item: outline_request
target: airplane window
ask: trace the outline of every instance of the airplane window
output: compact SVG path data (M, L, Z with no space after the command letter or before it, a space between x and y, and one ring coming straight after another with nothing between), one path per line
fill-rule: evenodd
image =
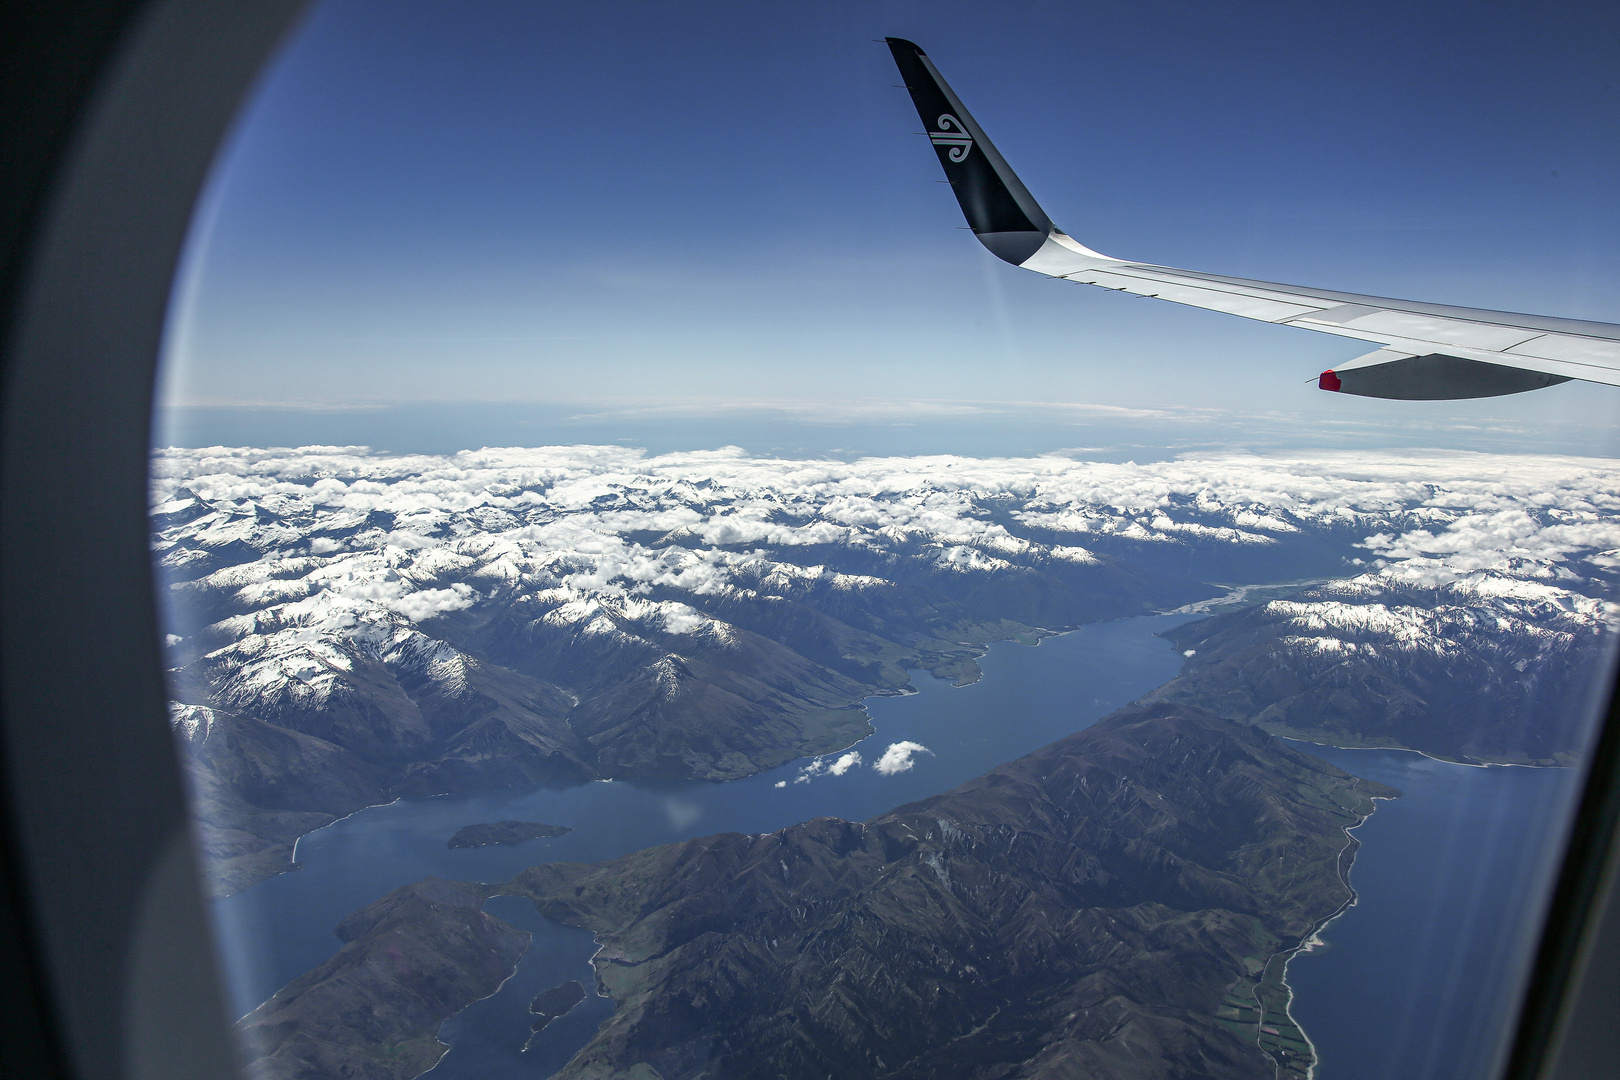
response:
M242 1057L253 1077L918 1077L1119 1076L1490 1078L1499 1074L1612 670L1620 548L1620 323L1614 13L1515 11L1461 22L1444 10L1136 5L464 5L323 0L266 75L214 169L174 294L152 461L152 540L166 625L172 725L187 774Z

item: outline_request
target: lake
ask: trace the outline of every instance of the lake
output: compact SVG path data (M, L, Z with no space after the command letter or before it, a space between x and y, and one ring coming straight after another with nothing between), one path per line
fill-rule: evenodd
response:
M1389 1077L1462 1080L1494 1076L1535 941L1525 927L1537 927L1578 775L1575 770L1462 766L1403 751L1328 748L1296 744L1352 773L1402 789L1403 798L1384 803L1355 833L1362 843L1351 876L1358 903L1319 934L1326 947L1294 957L1287 972L1296 997L1291 1012L1318 1049L1317 1080L1382 1080Z
M866 762L840 775L806 775L802 761L729 784L600 782L564 789L513 790L412 800L369 808L300 840L296 858L304 866L215 904L234 1010L245 1014L287 982L327 959L339 945L332 928L348 913L427 875L496 882L540 861L600 861L649 846L724 831L762 833L822 815L861 820L947 789L1088 725L1175 676L1182 657L1155 635L1197 615L1171 614L1096 624L1031 647L999 642L981 661L986 677L962 689L917 673L914 694L867 699L876 733L856 747ZM1542 868L1572 783L1568 771L1455 767L1403 752L1336 750L1304 746L1352 772L1402 788L1405 798L1384 804L1358 832L1363 844L1351 877L1361 901L1322 934L1327 946L1293 960L1294 1012L1322 1054L1318 1080L1481 1076L1513 995L1505 990L1526 955L1522 932L1541 895L1531 868ZM611 1011L611 1002L593 995L538 1036L524 1053L528 1003L536 993L574 978L591 988L591 935L543 920L524 900L494 898L488 910L534 934L534 944L507 985L446 1023L440 1037L453 1047L433 1073L434 1080L544 1077L563 1065ZM464 825L505 819L540 821L574 828L564 837L518 845L450 850L445 842ZM922 744L911 770L882 776L868 766L890 745L901 740Z

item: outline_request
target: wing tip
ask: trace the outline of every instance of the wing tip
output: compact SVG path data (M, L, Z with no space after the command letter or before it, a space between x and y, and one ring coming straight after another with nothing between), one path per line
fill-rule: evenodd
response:
M1340 392L1342 387L1341 379L1335 371L1329 369L1320 374L1318 382L1319 389L1332 392Z
M911 49L918 55L926 55L923 49L915 43L907 39L889 36L883 39L891 48L901 47Z

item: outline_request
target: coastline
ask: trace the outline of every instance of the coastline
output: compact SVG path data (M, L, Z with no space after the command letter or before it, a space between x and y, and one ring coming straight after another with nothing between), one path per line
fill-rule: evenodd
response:
M1283 1011L1289 1025L1298 1032L1308 1049L1311 1057L1302 1080L1315 1080L1320 1058L1317 1047L1307 1030L1291 1015L1296 993L1288 980L1288 968L1293 959L1326 944L1319 937L1330 925L1357 905L1360 896L1349 879L1361 841L1352 834L1371 818L1379 801L1390 801L1385 797L1369 796L1375 805L1360 820L1344 829L1348 841L1339 856L1339 877L1350 895L1343 905L1319 923L1293 948L1275 953L1267 962L1267 968L1280 957L1282 964L1279 981L1286 994ZM1439 757L1405 746L1345 746L1275 735L1293 743L1332 749L1412 753L1432 761L1464 767L1485 769L1518 767L1537 770L1564 769L1570 766L1488 762L1482 763L1462 762ZM1279 1063L1276 1078L1283 1080L1283 1065ZM1265 1023L1264 1007L1257 1028ZM1258 994L1260 983L1256 984L1256 1004L1260 1005ZM1344 860L1347 853L1351 856L1347 864ZM1263 984L1266 968L1260 977ZM1257 1042L1265 1037L1257 1035Z
M1574 778L1570 770L1494 770L1438 768L1411 753L1321 750L1322 755L1343 770L1403 789L1404 797L1355 836L1370 847L1349 872L1358 896L1355 915L1326 928L1319 936L1332 947L1287 970L1297 1012L1322 1054L1315 1080L1401 1075L1436 1077L1489 1072L1492 1040L1481 1035L1511 1021L1524 951L1533 934L1544 883L1539 874L1562 833Z
M917 694L914 675L923 673L957 688L978 684L985 675L977 663L988 654L991 647L1007 642L1034 648L1048 637L1062 636L1105 623L1164 613L1158 612L1138 612L1090 623L1083 623L1067 630L1054 630L1037 626L1025 626L1014 632L977 643L951 642L968 650L967 655L942 667L942 671L965 664L973 665L973 677L964 680L958 675L936 673L934 669L921 666L907 668L908 683L897 687L877 686L842 707L863 717L869 731L847 744L831 750L801 753L777 765L768 766L747 774L713 781L720 784L743 780L789 763L807 761L843 753L874 735L877 731L866 703L873 698L905 697ZM369 810L394 805L406 800L429 799L457 793L446 791L427 794L400 794L390 799L357 807L295 837L286 847L286 862L271 869L258 871L247 884L231 888L210 885L208 899L211 904L242 894L269 880L300 869L297 850L304 839ZM593 776L581 782L635 781L644 777L628 776ZM211 881L224 863L215 864L205 859L201 867L204 877ZM542 782L523 789L570 787L575 785ZM202 822L188 801L188 816L194 829ZM256 854L275 850L276 844ZM505 790L499 787L473 790ZM579 698L570 692L576 706Z
M510 982L516 977L523 961L529 957L534 945L534 936L532 932L524 931L528 939L528 944L522 954L514 961L512 971L489 993L468 1002L444 1020L433 1032L434 1041L443 1048L438 1058L430 1068L419 1074L413 1080L426 1075L436 1070L453 1047L453 1044L445 1042L439 1037L444 1027L468 1008L480 1002L496 996ZM527 1041L523 1050L528 1049Z
M300 842L306 837L314 835L367 810L394 805L402 801L405 796L399 796L391 800L361 807L332 821L321 827L299 835L294 841L292 845L290 860L292 864L288 869L297 869L297 849ZM251 884L248 888L252 888Z
M1323 943L1319 936L1327 927L1357 904L1359 895L1350 881L1350 874L1361 842L1353 833L1368 821L1377 810L1376 802L1389 801L1388 797L1368 796L1373 806L1352 825L1343 826L1346 842L1335 861L1337 874L1348 895L1346 900L1330 914L1317 922L1294 946L1277 952L1268 957L1254 988L1254 998L1260 1015L1256 1023L1256 1043L1276 1061L1275 1080L1283 1080L1289 1065L1278 1059L1278 1053L1266 1047L1267 1035L1280 1044L1283 1028L1291 1028L1307 1048L1308 1058L1302 1080L1314 1080L1320 1060L1318 1048L1304 1027L1293 1017L1294 989L1288 981L1288 966L1297 955L1310 952ZM1287 1024L1270 1024L1279 1031L1274 1035L1266 1030L1270 1010L1260 998L1272 965L1280 960L1277 984L1282 991L1281 1012ZM1358 776L1356 786L1362 782Z
M1473 761L1460 761L1453 758L1443 757L1407 746L1355 745L1322 742L1295 735L1272 734L1279 738L1304 745L1343 750L1362 750L1412 753L1436 762L1471 768L1521 768L1537 770L1567 769L1574 765L1546 764L1534 764L1522 762Z

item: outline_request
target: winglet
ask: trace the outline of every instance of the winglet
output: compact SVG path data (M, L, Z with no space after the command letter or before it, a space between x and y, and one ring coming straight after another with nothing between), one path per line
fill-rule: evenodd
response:
M1021 264L1042 247L1052 231L1052 223L1007 164L919 46L905 39L885 38L970 228L989 251L1009 263Z

